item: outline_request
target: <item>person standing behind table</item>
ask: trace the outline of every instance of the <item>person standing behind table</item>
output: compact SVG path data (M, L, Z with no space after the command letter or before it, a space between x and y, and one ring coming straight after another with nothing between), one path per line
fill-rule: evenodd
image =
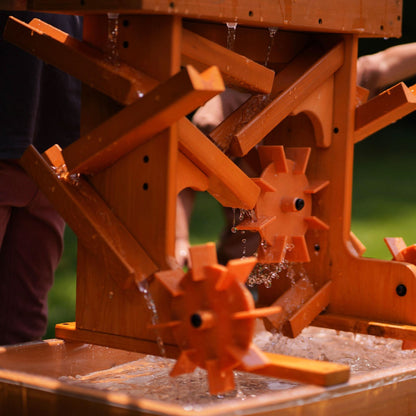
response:
M34 18L38 18L77 38L82 37L82 19L76 16L40 13L0 11L0 345L20 343L39 339L44 335L47 325L47 294L53 283L54 273L63 252L64 221L37 187L35 183L18 164L18 160L31 143L41 152L55 144L65 147L79 137L80 103L80 82L5 41L2 36L9 14L27 23Z

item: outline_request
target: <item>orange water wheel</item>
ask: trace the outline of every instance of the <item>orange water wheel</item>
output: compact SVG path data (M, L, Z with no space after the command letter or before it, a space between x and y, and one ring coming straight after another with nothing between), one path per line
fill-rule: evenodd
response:
M312 214L312 196L328 185L330 181L320 181L310 182L305 173L309 159L311 149L307 147L288 148L281 146L259 146L258 151L262 172L261 177L253 179L262 190L255 207L255 216L246 219L236 227L241 230L258 231L262 239L258 252L258 262L263 263L280 263L285 259L291 262L308 262L310 259L305 239L305 234L308 228L328 229L328 225Z
M256 262L256 258L249 258L232 260L225 266L217 264L216 250L213 243L192 247L190 253L193 268L187 274L180 270L159 272L154 275L169 291L172 296L170 321L162 323L156 326L170 328L182 352L181 353L170 375L176 375L192 372L197 366L207 370L210 392L216 394L234 389L234 378L233 369L238 367L247 371L259 365L264 367L266 359L251 342L255 329L255 318L278 313L281 309L277 307L255 309L253 298L244 283Z

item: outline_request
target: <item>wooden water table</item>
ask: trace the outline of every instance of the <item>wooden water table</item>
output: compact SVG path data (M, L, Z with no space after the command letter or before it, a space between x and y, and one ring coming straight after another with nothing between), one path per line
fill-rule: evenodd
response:
M324 0L192 1L40 0L24 1L0 1L1 9L81 14L85 17L82 42L37 19L27 24L10 17L3 38L83 81L81 138L66 148L52 147L42 154L29 147L20 161L78 236L76 322L57 325L56 334L67 350L83 343L160 356L160 337L167 357L178 359L171 375L192 372L197 366L207 370L210 391L214 394L234 389L234 369L323 386L341 385L349 380L348 366L263 353L252 342L256 319L263 318L267 327L294 338L309 324L325 327L401 339L410 347L416 339L416 264L415 246L407 246L401 238L385 239L395 260L385 261L361 257L366 249L350 231L352 181L354 144L415 109L415 90L401 83L368 101L366 91L356 86L357 45L360 37L400 37L402 2L398 0ZM218 264L213 243L191 248L192 269L185 273L174 260L176 195L185 188L208 192L224 206L250 213L237 227L244 232L258 232L261 240L256 257L231 260L225 267ZM250 97L206 137L186 116L227 87L250 92ZM41 406L46 388L7 372L2 377L5 392L1 403L10 406L10 397L36 391L37 400L24 406ZM251 272L258 266L279 269L280 277L267 289L260 287L257 306L244 284ZM50 350L52 343L5 349L3 357L31 354L30 350ZM169 409L145 409L137 405L131 412L168 414ZM236 162L243 159L255 173L248 175ZM51 394L68 397L74 392L60 387ZM250 414L266 414L258 407L247 410ZM106 398L109 414L117 411ZM110 364L112 351L99 368ZM393 395L392 404L403 395ZM226 43L232 34L233 46Z

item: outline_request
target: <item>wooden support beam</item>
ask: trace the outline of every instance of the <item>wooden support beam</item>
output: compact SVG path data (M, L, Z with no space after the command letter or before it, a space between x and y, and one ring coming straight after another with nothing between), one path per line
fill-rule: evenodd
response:
M183 28L182 33L182 63L186 65L191 65L200 71L204 70L210 66L215 65L219 68L226 84L260 93L270 93L273 85L274 75L273 71L253 61L199 35Z
M207 175L209 179L207 191L219 201L224 206L252 209L255 205L261 189L240 169L225 155L195 126L188 119L184 118L178 122L179 145L179 149L197 166Z
M126 107L86 135L64 149L64 157L70 172L89 174L102 170L115 162L138 146L164 130L202 104L225 89L218 69L213 67L200 74L193 68L189 66L161 84L132 105Z
M31 145L21 158L20 163L34 180L84 245L98 258L105 262L107 271L118 283L123 288L127 288L145 279L158 270L158 268L139 244L122 224L89 184L83 178L65 179L60 177L59 166L51 166Z
M355 112L355 123L354 142L356 143L410 113L416 109L416 84L409 88L402 82L380 94L357 108Z
M337 314L327 313L323 313L316 318L312 323L313 326L334 329L344 331L369 335L380 336L388 338L412 341L416 341L416 326L414 325L397 324L367 319L359 317Z
M158 85L158 81L144 73L120 61L116 65L110 62L106 53L74 38L62 31L38 19L34 19L28 24L13 17L9 17L3 36L4 39L78 79L88 85L109 96L123 105L129 105Z
M277 74L270 98L259 96L255 96L248 100L233 113L209 135L217 143L220 148L231 153L236 156L244 156L284 119L289 115L313 92L338 70L343 63L344 47L342 41L325 53L316 45L300 53L284 70Z
M285 379L303 383L313 384L323 386L329 386L344 383L348 381L350 373L349 367L345 365L323 361L313 360L302 358L284 355L269 353L263 353L268 359L270 364L263 368L251 370L251 372L262 375Z
M146 354L159 355L160 353L160 349L156 341L132 337L124 335L116 335L108 333L94 331L77 327L75 322L69 322L55 325L55 334L57 338L73 342L91 343L97 345L101 345L106 347L129 351L139 352ZM177 358L179 355L179 348L175 345L164 343L164 349L167 358Z

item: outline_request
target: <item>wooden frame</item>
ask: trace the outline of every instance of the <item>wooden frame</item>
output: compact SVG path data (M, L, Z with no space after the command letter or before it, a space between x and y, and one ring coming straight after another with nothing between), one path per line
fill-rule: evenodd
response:
M91 1L87 2L32 0L25 6L31 10L61 11L84 14L84 44L70 39L39 21L26 25L11 19L4 38L59 65L85 82L82 137L60 153L54 149L41 156L30 148L21 161L46 194L60 193L51 197L59 211L71 217L70 204L88 227L78 227L77 323L57 326L57 335L68 340L87 342L158 354L157 335L149 325L152 319L146 295L150 289L162 322L172 322L170 304L172 294L154 277L156 272L167 270L175 275L178 268L174 258L175 206L177 193L186 186L199 190L207 190L226 207L253 209L264 193L279 191L262 178L250 178L196 128L184 116L224 89L221 76L231 85L249 89L254 95L211 133L211 138L222 150L235 157L243 157L254 151L258 164L268 162L279 167L278 172L303 178L302 191L310 213L302 223L304 231L273 236L282 254L288 241L299 242L306 260L315 249L315 255L304 267L312 283L309 291L298 296L296 291L274 285L268 291L260 290L259 303L280 305L287 298L292 307L283 322L285 334L295 336L313 321L317 325L374 331L413 341L416 316L413 306L416 287L416 265L400 261L389 262L362 258L363 246L350 232L352 177L354 143L414 109L414 91L401 85L367 103L361 91L358 100L355 82L358 37L363 36L393 36L399 33L402 2L387 0L383 7L373 0L333 3L322 0L311 9L306 0L289 1L279 8L272 1L240 2L234 11L230 4L172 3L138 2ZM254 38L248 54L264 43L265 27L284 27L286 44L292 45L291 54L280 52L272 56L273 71L216 43L219 27L194 20L183 26L184 17L226 22L236 18ZM114 66L101 62L107 51L107 12L119 13L118 63ZM311 363L288 359L282 370L293 378L298 373L315 381L328 378ZM79 190L94 196L95 203L84 208L70 175L81 175ZM273 365L251 369L276 376L282 375L280 358L274 356ZM163 337L170 357L178 357L179 349L172 332ZM98 216L106 214L115 225L114 235L105 229L105 222L94 219L94 209ZM262 231L273 218L267 218L250 225L250 230ZM270 151L270 158L254 150L260 142ZM345 381L345 370L339 380L337 370L329 373L337 383ZM191 66L181 70L181 64L190 62L203 69L201 74ZM283 210L291 215L304 207L294 209L291 201ZM98 81L93 80L88 71L96 67ZM212 265L214 277L222 273L217 264ZM64 60L66 56L78 58L79 65ZM407 289L404 297L396 290L401 284ZM250 359L261 361L263 356L254 352ZM273 326L282 321L272 317L268 323ZM387 100L389 111L380 111L380 107ZM207 49L207 54L197 50L201 42ZM219 68L204 69L215 62ZM111 260L107 265L97 254ZM251 310L243 319L257 315ZM271 95L259 97L258 91ZM268 167L263 165L260 176Z

